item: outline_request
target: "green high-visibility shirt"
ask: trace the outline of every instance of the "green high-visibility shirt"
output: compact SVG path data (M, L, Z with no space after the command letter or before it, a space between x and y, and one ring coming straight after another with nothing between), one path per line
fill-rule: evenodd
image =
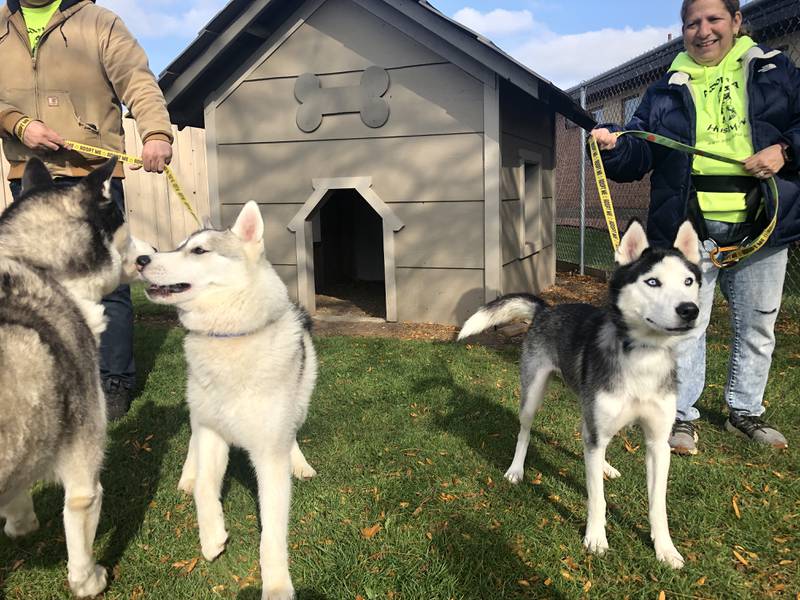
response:
M40 7L29 7L21 6L21 10L26 24L31 50L35 53L39 40L47 25L58 8L60 4L60 0L54 0L51 4Z
M742 36L737 41L719 65L710 67L699 65L685 52L680 53L672 63L670 70L683 72L689 75L694 98L696 114L696 148L742 160L754 154L746 105L745 73L742 61L744 54L756 44L750 37ZM698 192L698 203L705 218L724 222L743 222L746 218L745 194L736 192ZM692 174L703 175L750 175L740 166L726 163L710 158L694 156Z

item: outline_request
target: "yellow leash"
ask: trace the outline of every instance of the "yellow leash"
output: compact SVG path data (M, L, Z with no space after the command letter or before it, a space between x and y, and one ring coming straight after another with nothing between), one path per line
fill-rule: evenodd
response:
M141 158L125 154L120 152L99 148L78 142L66 140L66 147L81 153L104 158L116 157L124 163L142 166L143 162ZM167 165L165 165L164 172L173 190L184 206L200 227L200 221L180 186L176 177L172 169Z
M715 243L716 247L709 252L709 257L713 264L719 268L729 267L757 251L765 244L775 228L779 205L779 193L774 177L770 177L767 182L775 200L775 208L773 216L769 223L756 239L747 244L720 247ZM609 187L597 142L591 135L588 142L597 187L612 244L615 252L619 245L620 238ZM632 130L614 133L618 136L629 135L691 154L707 157L731 164L742 165L743 161L697 149L663 136L641 131Z

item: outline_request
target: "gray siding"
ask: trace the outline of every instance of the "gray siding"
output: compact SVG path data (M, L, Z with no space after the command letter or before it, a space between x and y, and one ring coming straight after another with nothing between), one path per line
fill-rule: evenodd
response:
M419 269L397 268L398 316L400 321L430 322L448 324L462 324L484 301L483 270L467 270Z
M478 132L483 130L482 87L480 83L453 65L444 63L388 70L391 85L384 97L390 105L390 118L383 127L373 129L365 126L357 113L324 116L318 129L310 133L303 132L296 126L296 116L299 105L294 96L295 76L243 82L217 109L218 143L276 142L428 135ZM362 71L319 76L323 88L358 86Z
M466 202L460 203L450 202L448 203L411 203L390 205L398 217L405 223L405 227L395 235L396 263L398 267L425 267L482 269L484 264L483 247L483 202Z
M502 161L501 184L501 216L502 228L501 243L503 255L503 293L522 291L538 292L555 282L554 221L554 115L544 105L529 98L518 90L506 85L501 90L501 141ZM529 160L532 155L538 156L541 181L540 187L525 190L525 173L522 163ZM523 195L529 196L524 208L525 223L523 223ZM530 198L537 196L539 200L531 202Z

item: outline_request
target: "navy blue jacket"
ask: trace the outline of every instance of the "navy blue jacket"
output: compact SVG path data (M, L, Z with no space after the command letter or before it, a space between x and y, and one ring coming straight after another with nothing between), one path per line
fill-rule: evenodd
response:
M744 56L751 141L756 152L782 141L792 146L792 160L776 176L779 192L779 209L776 227L768 242L769 246L783 246L800 238L800 111L800 71L783 53L756 45ZM647 225L648 235L652 244L658 246L671 246L680 225L687 217L691 180L692 159L691 155L628 136L622 136L614 149L601 152L608 177L619 182L638 181L651 171L651 195ZM670 72L648 89L626 129L641 130L663 135L688 145L695 145L696 115L687 73ZM773 217L775 204L766 184L762 183L768 219ZM610 131L619 131L621 127L611 124L604 124Z

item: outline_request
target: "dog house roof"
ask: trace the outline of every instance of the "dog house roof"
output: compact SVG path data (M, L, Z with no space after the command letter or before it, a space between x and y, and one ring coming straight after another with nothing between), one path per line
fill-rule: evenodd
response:
M159 83L166 97L172 121L180 127L189 126L202 127L204 123L203 100L226 80L244 62L243 58L252 55L291 15L298 7L297 0L231 0L199 33L196 39L160 74ZM444 15L425 0L357 0L362 3L373 2L391 7L398 17L406 17L434 34L534 98L545 103L577 124L589 126L594 122L567 93L502 51L489 40Z

